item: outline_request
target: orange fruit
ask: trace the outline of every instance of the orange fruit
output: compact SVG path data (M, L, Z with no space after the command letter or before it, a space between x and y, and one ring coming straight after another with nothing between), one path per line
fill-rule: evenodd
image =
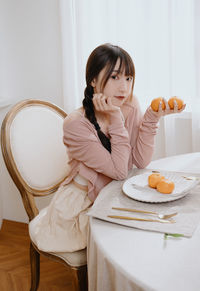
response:
M173 97L171 97L168 101L168 102L170 109L174 109L174 102L176 99L176 101L178 105L178 110L182 108L184 103L183 100L175 96Z
M173 184L175 183L169 180L164 179L160 181L157 185L157 190L162 193L164 194L168 194L172 193L172 190L173 192L175 185Z
M151 107L154 111L158 112L159 108L160 101L162 104L162 110L165 110L166 107L162 97L158 97L158 98L153 99L151 103Z
M164 179L164 176L162 176L158 173L154 173L148 176L148 183L151 188L156 188L158 183L163 179Z

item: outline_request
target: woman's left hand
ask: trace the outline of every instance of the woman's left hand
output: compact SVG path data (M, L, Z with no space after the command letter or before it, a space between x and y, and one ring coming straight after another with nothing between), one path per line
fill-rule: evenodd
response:
M160 117L163 116L170 114L176 113L180 113L185 109L186 105L187 104L183 104L182 108L180 109L178 109L178 105L175 99L174 104L174 109L170 109L169 105L166 99L163 98L163 100L165 104L165 108L163 111L162 106L162 105L160 102L158 112L153 111L153 108L152 110L156 115Z

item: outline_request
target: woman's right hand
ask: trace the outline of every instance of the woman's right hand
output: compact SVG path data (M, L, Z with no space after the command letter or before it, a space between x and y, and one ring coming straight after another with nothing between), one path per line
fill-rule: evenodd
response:
M169 105L166 99L164 97L163 100L165 104L165 108L163 111L162 107L162 103L160 101L158 112L153 111L151 107L151 109L155 115L156 114L159 117L175 113L180 113L185 109L186 105L187 104L183 104L183 105L181 109L178 109L178 105L175 99L174 104L174 109L170 109Z
M104 95L101 93L97 93L93 95L93 101L94 107L96 111L108 114L116 113L114 112L120 111L120 108L112 104L111 97L108 97Z

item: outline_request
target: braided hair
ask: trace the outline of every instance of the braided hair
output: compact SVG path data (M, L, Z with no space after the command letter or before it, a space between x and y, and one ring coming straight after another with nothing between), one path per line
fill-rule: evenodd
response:
M102 78L101 90L103 90L106 84L114 69L116 63L119 58L120 60L120 65L118 71L120 72L123 66L126 76L133 76L133 84L134 86L135 70L134 65L132 60L128 53L120 47L109 44L105 44L97 47L90 55L87 62L86 69L86 87L84 93L84 98L82 103L85 111L85 115L88 120L93 124L97 132L99 138L103 146L111 153L111 146L110 139L102 132L95 115L94 105L92 100L94 92L94 89L91 84L94 79L98 77L99 73L105 68L105 73L103 79Z
M85 89L84 93L85 97L83 100L83 106L85 110L85 114L88 119L94 126L96 130L100 140L103 146L111 153L111 144L109 138L102 132L98 123L95 115L93 102L92 100L94 91L92 86L90 85L88 85Z

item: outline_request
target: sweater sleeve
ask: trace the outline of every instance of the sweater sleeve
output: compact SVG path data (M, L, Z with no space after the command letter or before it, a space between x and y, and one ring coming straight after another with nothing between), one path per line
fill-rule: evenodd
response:
M84 118L80 119L70 120L65 120L63 128L64 132L64 136L63 139L64 143L67 147L70 158L84 163L87 167L91 168L97 172L116 180L120 180L126 178L128 174L128 163L131 150L128 133L120 117L114 124L111 124L108 128L108 132L110 136L111 146L111 153L107 151L101 143L98 136L96 131L91 123Z
M130 116L129 121L129 129L130 141L132 148L132 164L136 165L136 167L141 168L145 168L151 161L154 149L154 141L157 130L157 124L159 120L158 116L154 114L150 107L148 108L147 109L144 115L142 115L140 110L139 105L135 105L133 111L135 112Z

